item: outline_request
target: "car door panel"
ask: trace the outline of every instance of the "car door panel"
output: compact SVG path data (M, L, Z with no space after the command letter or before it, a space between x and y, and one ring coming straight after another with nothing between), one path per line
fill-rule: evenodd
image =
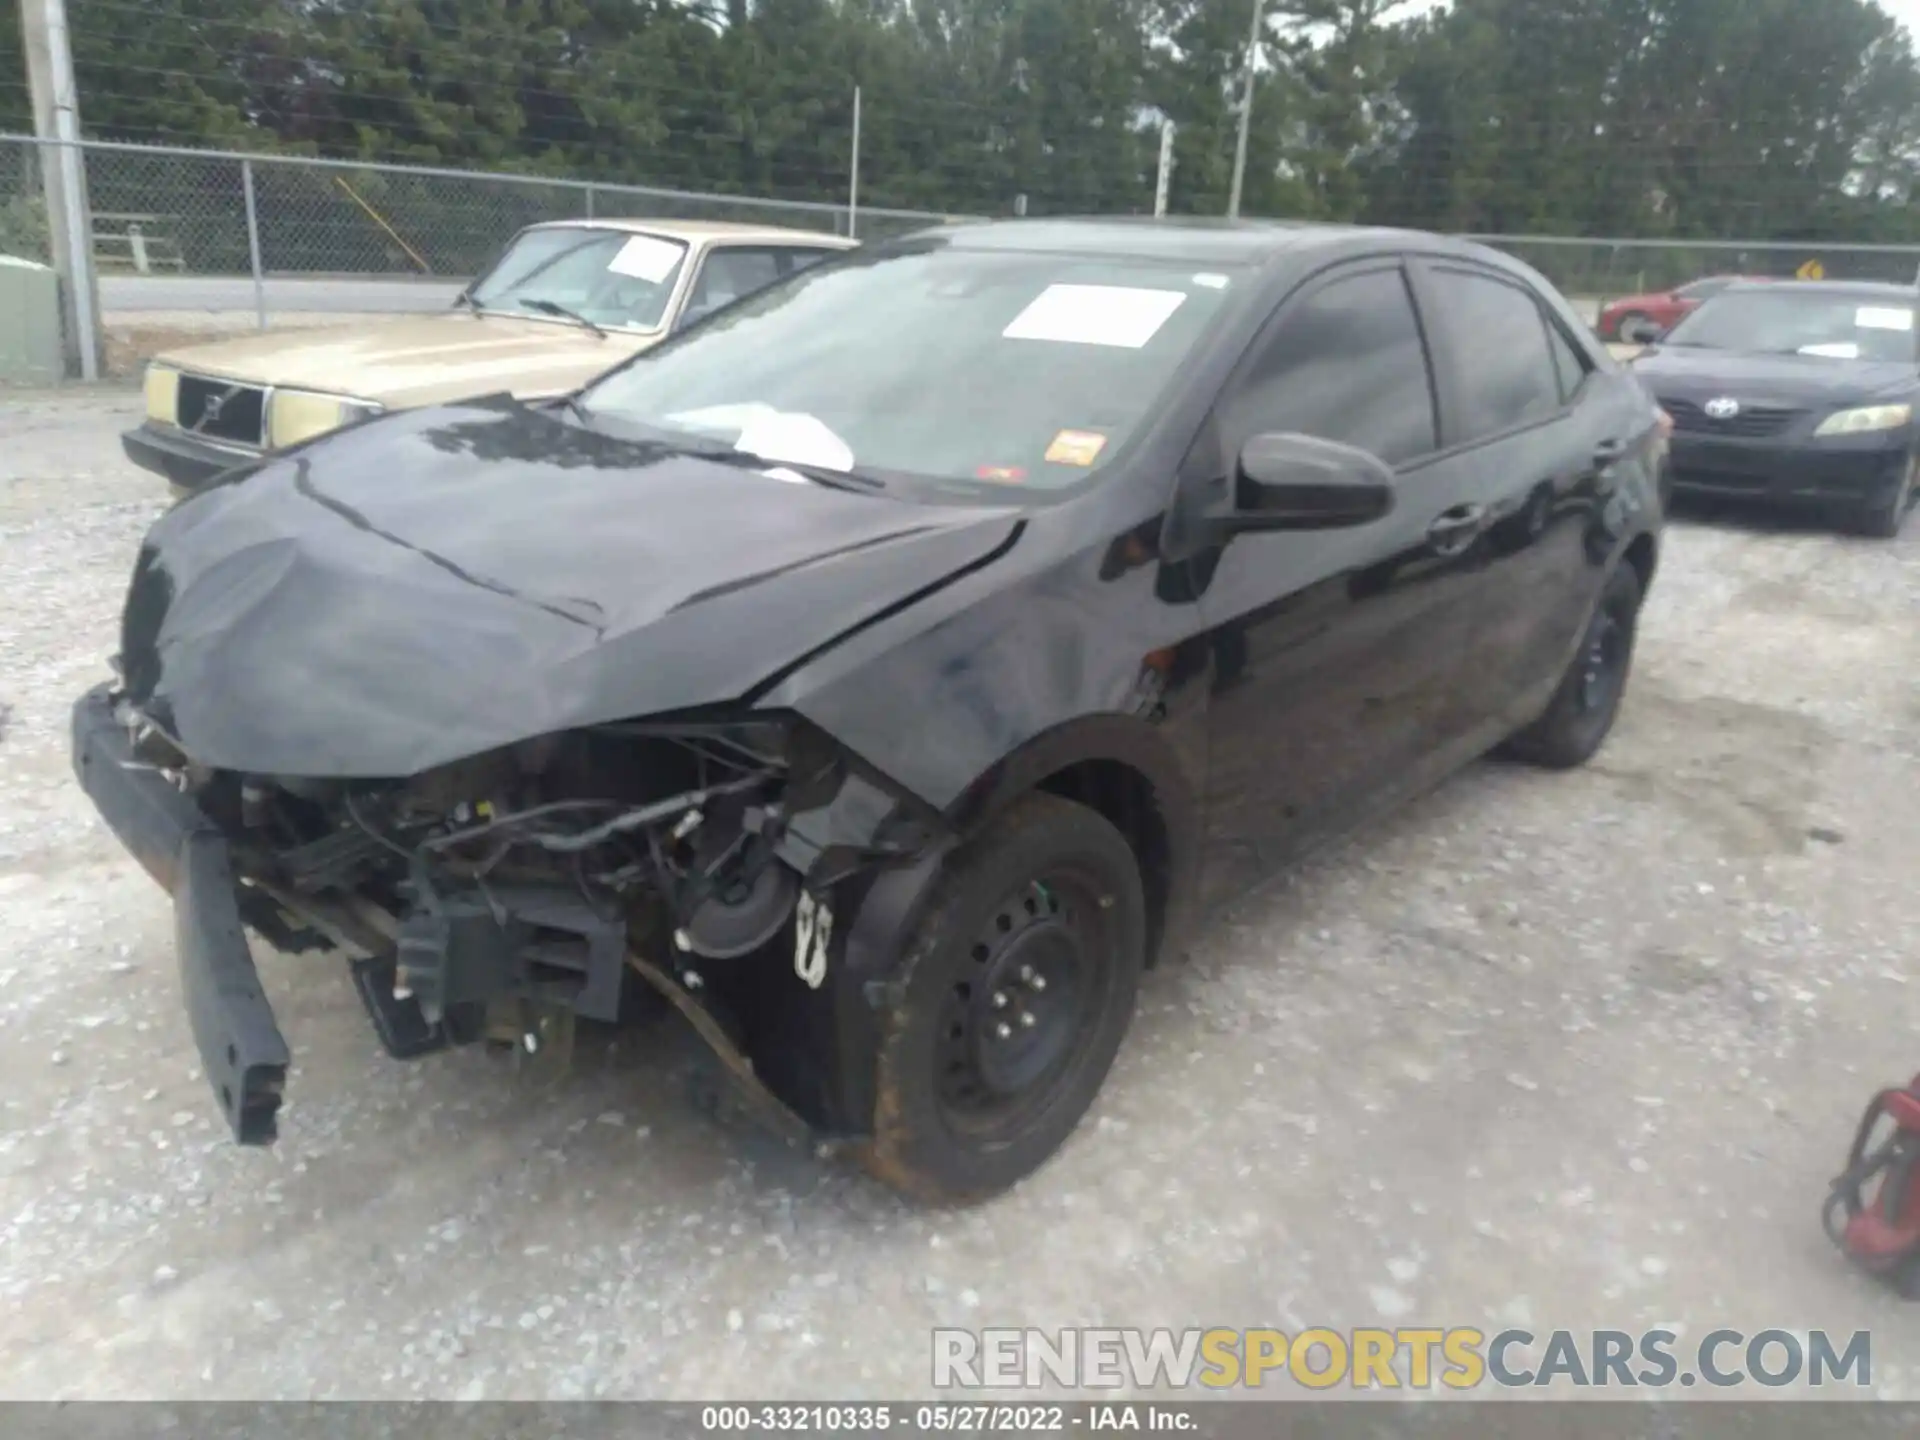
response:
M1584 626L1591 593L1581 574L1589 565L1584 541L1609 480L1597 460L1610 437L1608 412L1588 374L1568 375L1579 354L1556 354L1556 326L1534 293L1517 280L1468 263L1422 261L1414 266L1415 284L1434 320L1444 429L1454 448L1452 456L1490 522L1475 556L1478 600L1465 632L1476 682L1462 697L1471 708L1470 725L1489 743L1519 724L1563 666L1568 647Z
M1393 367L1365 346L1393 344L1403 370L1408 352L1417 356L1428 407L1427 455L1399 456L1397 502L1385 518L1346 530L1239 534L1214 556L1199 597L1215 660L1209 718L1205 893L1214 902L1242 888L1322 832L1341 827L1452 744L1461 726L1459 651L1475 536L1435 539L1434 522L1470 502L1466 472L1433 452L1431 384L1415 311L1398 263L1358 265L1322 278L1288 301L1250 353L1250 367L1228 389L1190 481L1203 483L1227 471L1249 433L1293 429L1351 443L1361 438L1404 451L1418 437L1374 424L1362 403ZM1375 322L1379 305L1404 304L1407 324L1392 341ZM1270 355L1279 388L1253 390ZM1396 403L1410 404L1410 384Z

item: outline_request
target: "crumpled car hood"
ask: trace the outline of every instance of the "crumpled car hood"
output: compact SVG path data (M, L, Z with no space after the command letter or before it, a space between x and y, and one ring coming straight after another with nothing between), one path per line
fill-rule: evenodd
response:
M805 656L996 557L1019 533L1013 509L923 504L792 480L581 429L548 414L501 400L400 414L326 437L182 504L153 526L142 549L123 620L122 663L130 696L198 762L221 769L310 777L400 777L546 732L735 700Z

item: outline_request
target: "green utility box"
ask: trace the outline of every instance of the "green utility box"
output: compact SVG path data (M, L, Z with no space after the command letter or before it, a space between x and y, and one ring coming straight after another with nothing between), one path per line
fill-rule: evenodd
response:
M25 259L0 254L0 385L53 385L64 379L63 342L58 275L51 268Z

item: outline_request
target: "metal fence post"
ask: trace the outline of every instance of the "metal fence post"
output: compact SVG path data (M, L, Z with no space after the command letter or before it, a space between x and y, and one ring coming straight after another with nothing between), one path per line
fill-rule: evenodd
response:
M848 238L857 238L857 224L861 122L861 86L855 85L853 92L853 109L848 214Z
M1161 127L1154 207L1155 218L1165 217L1167 211L1173 159L1173 148L1175 128L1171 120L1163 118Z
M585 185L585 218L592 221L595 217L595 186L590 182Z
M83 380L95 381L101 374L99 292L93 256L93 237L78 113L78 100L64 0L31 0L21 6L21 20L36 138L41 146L52 255L63 282L63 307L69 360L76 360Z
M242 160L242 177L250 255L251 270L254 288L257 328L263 331L267 328L267 312L252 160Z
M1253 100L1256 63L1262 32L1264 0L1254 0L1251 34L1246 59L1242 95L1240 101L1235 153L1227 217L1231 219L1239 219L1248 147L1251 112Z

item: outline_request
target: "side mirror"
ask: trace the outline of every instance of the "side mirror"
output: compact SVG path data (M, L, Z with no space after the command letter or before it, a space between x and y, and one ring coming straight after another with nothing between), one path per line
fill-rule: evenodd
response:
M1619 332L1621 341L1628 344L1649 345L1656 343L1662 338L1665 332L1657 323L1650 320L1638 320L1623 326Z
M1238 458L1234 513L1227 521L1230 530L1305 530L1351 527L1388 515L1394 503L1394 476L1391 468L1374 455L1358 448L1295 433L1258 434L1247 441Z

